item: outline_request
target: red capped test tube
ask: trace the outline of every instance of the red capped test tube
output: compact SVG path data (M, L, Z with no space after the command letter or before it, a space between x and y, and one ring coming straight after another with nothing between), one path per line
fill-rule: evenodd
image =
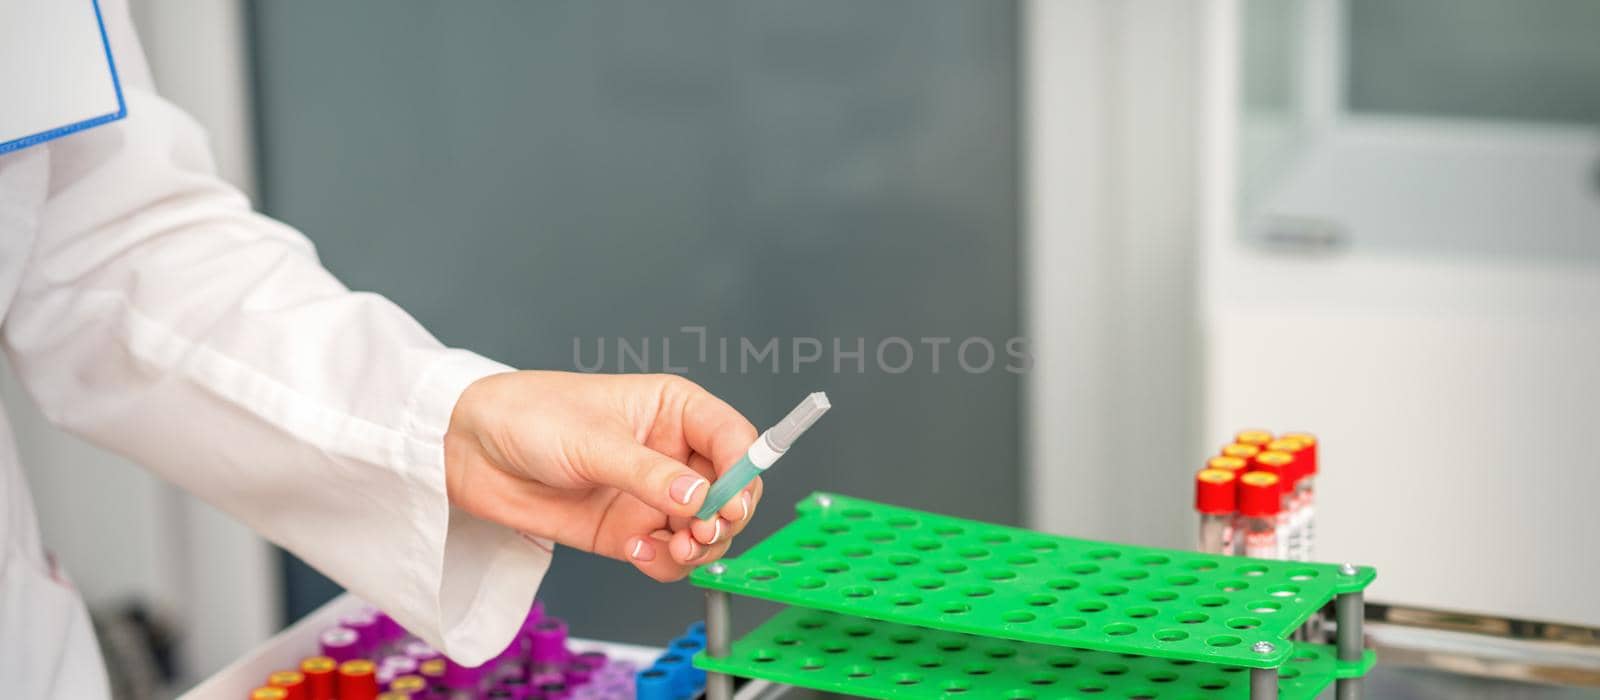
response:
M1278 522L1278 533L1277 537L1279 552L1275 558L1287 560L1298 554L1298 540L1294 533L1291 520L1293 488L1295 466L1293 455L1286 452L1267 450L1258 455L1251 465L1251 471L1270 473L1278 478L1280 504L1277 516Z
M335 700L337 663L333 658L323 656L305 658L300 665L300 672L304 674L307 700Z
M1238 501L1239 521L1236 530L1243 539L1244 556L1269 559L1278 558L1280 549L1278 539L1278 518L1281 511L1280 481L1277 475L1268 472L1254 471L1239 477Z
M1284 438L1298 440L1304 447L1297 455L1300 479L1296 483L1296 498L1299 502L1301 543L1301 552L1305 561L1314 561L1315 541L1315 478L1319 469L1318 452L1318 440L1313 434L1304 432L1287 433Z
M1297 438L1281 437L1268 444L1268 450L1287 453L1292 456L1292 461L1284 470L1288 476L1284 483L1285 497L1285 508L1288 519L1287 559L1297 561L1306 561L1304 528L1303 495L1300 485L1306 475L1306 466L1308 459L1305 442Z
M1245 460L1235 457L1220 456L1211 458L1207 461L1205 469L1214 469L1231 472L1236 475L1241 475L1249 470L1249 463Z
M1274 435L1269 431L1257 429L1248 429L1237 432L1234 437L1234 444L1251 445L1263 448L1274 439Z
M1245 460L1247 462L1251 461L1263 450L1261 446L1236 443L1232 443L1222 447L1219 453L1221 456L1234 457Z
M249 700L285 700L287 697L287 691L281 687L267 686L264 686L253 689L249 696Z
M293 670L285 670L271 673L267 679L267 686L284 688L286 692L286 700L309 700L307 691L306 678L302 672Z
M1197 472L1195 506L1199 514L1199 550L1206 553L1219 554L1232 554L1234 550L1234 524L1237 500L1237 478L1235 472L1217 469L1202 469Z
M379 690L376 675L376 666L372 661L365 659L355 659L339 664L337 697L341 700L375 700Z

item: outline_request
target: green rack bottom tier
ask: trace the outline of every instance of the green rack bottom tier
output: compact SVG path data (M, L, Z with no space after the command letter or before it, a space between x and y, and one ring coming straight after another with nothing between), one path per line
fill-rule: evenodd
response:
M1336 595L1361 592L1376 576L1372 568L1233 557L1078 540L895 507L831 494L814 494L796 506L799 517L739 556L697 569L691 578L696 586L803 607L923 627L1033 643L1256 668L1274 668L1289 662L1289 635Z
M902 700L925 698L972 698L1017 700L1090 697L1173 699L1250 697L1248 668L1084 650L967 635L813 610L790 608L776 615L732 646L729 657L712 659L702 652L693 659L698 669L860 697ZM1289 661L1278 670L1280 699L1312 699L1336 679L1364 676L1375 661L1370 649L1360 662L1337 662L1332 646L1292 644Z

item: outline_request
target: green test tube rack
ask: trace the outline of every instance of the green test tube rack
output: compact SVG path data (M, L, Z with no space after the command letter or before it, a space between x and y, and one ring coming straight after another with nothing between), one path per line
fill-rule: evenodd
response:
M734 674L870 698L1007 698L1115 697L1166 698L1312 698L1333 682L1339 699L1360 697L1360 680L1373 664L1373 654L1361 647L1362 592L1376 575L1372 568L1253 559L1079 540L818 493L799 503L796 519L740 556L698 568L691 581L707 591L707 650L696 657L695 665L709 672L708 700L728 700ZM736 644L730 639L728 595L752 596L792 605ZM1289 636L1330 601L1336 601L1337 645L1325 646L1291 642Z

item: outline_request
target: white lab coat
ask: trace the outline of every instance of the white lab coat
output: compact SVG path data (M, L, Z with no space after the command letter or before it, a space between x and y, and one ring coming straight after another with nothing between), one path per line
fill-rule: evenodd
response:
M551 545L453 510L446 499L441 438L458 395L473 380L508 368L468 352L444 347L403 311L381 296L349 291L318 263L312 245L296 230L252 212L245 197L216 178L204 134L190 118L155 94L123 0L103 0L102 9L127 100L127 119L0 157L0 328L4 349L27 392L54 423L136 461L244 522L395 617L410 630L464 663L478 663L500 650L514 634L549 563ZM83 605L44 552L9 427L0 421L0 671L8 698L91 700L108 696L106 679Z

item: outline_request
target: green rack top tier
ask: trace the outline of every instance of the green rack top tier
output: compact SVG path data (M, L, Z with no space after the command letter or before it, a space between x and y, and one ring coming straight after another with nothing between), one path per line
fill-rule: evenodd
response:
M731 646L729 656L714 659L702 651L693 661L701 669L862 697L899 700L960 697L1014 700L1048 700L1071 697L1147 698L1153 700L1249 698L1249 679L1245 668L1006 641L789 607ZM1290 648L1290 661L1277 670L1280 700L1310 700L1337 678L1364 676L1374 661L1371 650L1358 661L1338 661L1332 646L1295 644Z
M691 580L700 587L810 608L928 628L1042 644L1258 668L1275 668L1291 660L1292 646L1284 640L1336 594L1362 591L1376 576L1371 568L1252 559L1079 540L906 509L820 492L797 504L798 518L741 555L696 569Z

